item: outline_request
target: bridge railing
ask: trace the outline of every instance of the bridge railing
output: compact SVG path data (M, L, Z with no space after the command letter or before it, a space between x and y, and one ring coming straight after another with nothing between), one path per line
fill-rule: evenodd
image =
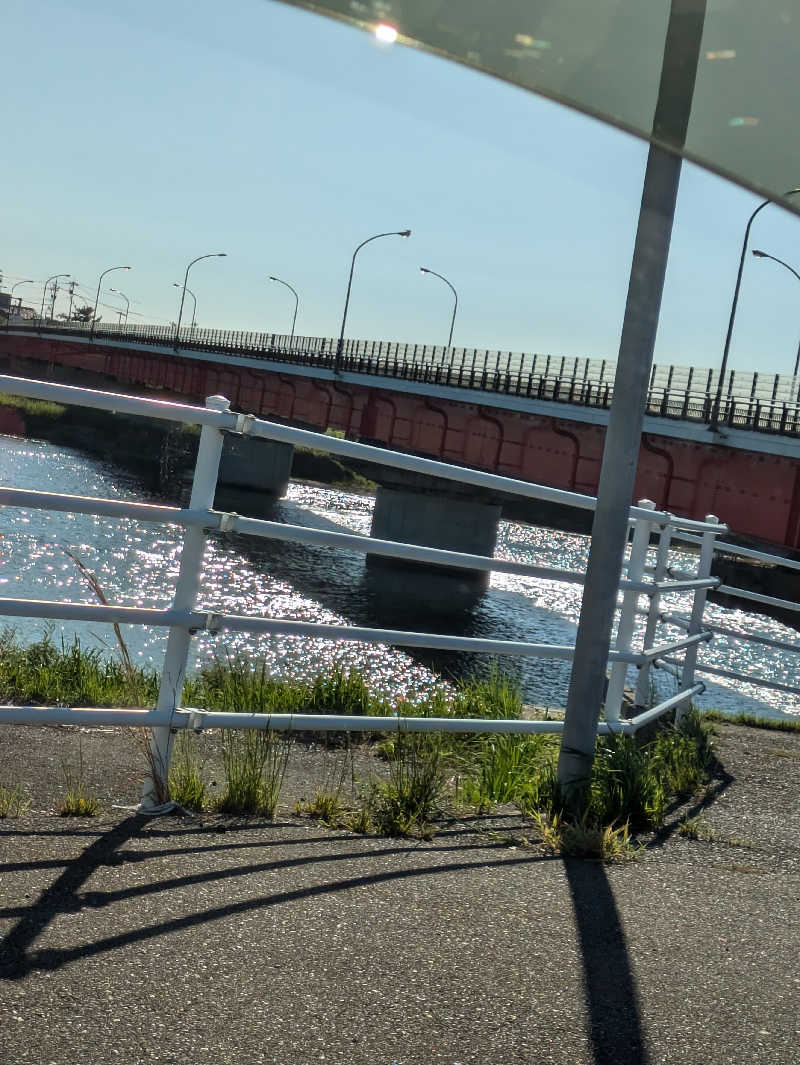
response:
M325 715L213 713L180 705L192 638L198 633L250 632L476 653L571 660L575 646L464 637L233 614L211 603L197 603L206 537L228 532L330 547L439 566L506 572L571 584L584 584L583 572L276 523L213 510L223 440L228 433L298 444L487 489L593 509L594 498L313 433L232 412L224 397L210 397L205 408L2 376L0 390L11 394L201 426L201 431L189 505L183 508L0 487L0 505L95 515L177 525L183 529L183 545L172 605L166 609L141 606L0 598L0 613L6 616L141 625L169 630L157 702L150 710L45 707L1 707L0 722L34 725L61 723L94 726L113 724L152 728L150 773L142 808L156 812L168 801L168 772L174 731L183 728L251 728L374 731L403 729L484 732L561 732L564 722L555 721L356 717ZM719 583L709 570L714 538L726 528L713 521L699 522L658 512L648 500L629 510L634 533L624 570L617 636L609 654L610 676L602 732L635 732L645 723L674 709L681 711L704 686L693 678L695 647L712 637L702 620L706 591ZM683 670L678 692L648 708L642 704L631 717L622 718L623 700L628 666L639 667L641 678L668 656L683 655ZM663 569L649 580L644 571L650 537L657 534L666 545L675 531L701 535L704 544L696 574L674 580ZM689 592L694 604L685 637L656 641L657 602L668 590ZM641 596L649 598L648 622L639 647L634 647L634 620Z
M14 332L43 332L115 342L138 343L172 350L190 357L193 351L314 367L323 370L404 379L427 385L484 392L607 410L613 401L615 364L611 361L372 341L346 340L339 356L336 338L294 337L279 334L183 328L176 347L174 326L96 324L94 331L85 323L35 323L12 326ZM653 366L647 402L648 415L708 424L712 419L720 426L791 436L800 435L800 406L798 402L798 380L793 377L733 371L726 375L726 387L717 405L718 372L689 367Z

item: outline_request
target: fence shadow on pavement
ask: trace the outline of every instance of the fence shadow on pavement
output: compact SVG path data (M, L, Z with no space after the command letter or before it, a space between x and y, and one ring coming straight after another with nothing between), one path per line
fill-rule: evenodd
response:
M20 981L33 971L57 971L67 965L211 923L305 899L346 892L383 883L502 867L538 866L563 860L529 851L521 853L481 840L471 841L451 838L425 845L424 852L408 841L386 840L385 845L365 850L358 837L301 834L287 839L204 841L199 837L216 833L214 828L189 829L188 847L170 845L176 834L186 839L187 829L157 831L167 846L145 850L125 849L153 821L133 815L93 840L78 857L67 861L19 861L0 867L9 870L62 869L60 875L29 904L0 912L0 916L17 920L0 945L0 980ZM563 862L573 910L583 966L587 1032L596 1065L648 1065L637 990L622 924L604 864L569 860ZM89 937L69 947L36 949L36 941L61 914L125 904L129 901L234 878L259 876L318 864L330 869L334 863L395 861L405 856L415 862L337 879L328 877L322 882L175 915L172 909L170 918L94 940ZM223 853L280 844L290 850L293 845L313 845L315 852L233 866L222 865L175 877L136 883L110 891L83 890L101 866L145 863L168 857ZM426 855L439 857L448 855L443 862L424 861ZM287 829L295 827L288 823L269 827Z

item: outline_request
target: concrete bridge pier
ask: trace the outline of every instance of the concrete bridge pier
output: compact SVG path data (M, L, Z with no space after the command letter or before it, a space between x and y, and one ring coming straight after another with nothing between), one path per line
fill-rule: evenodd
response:
M251 516L260 516L268 512L275 500L282 497L287 491L292 466L293 446L284 442L269 441L244 435L225 434L215 505L236 510Z
M370 534L374 538L491 556L494 552L501 509L500 504L476 490L453 483L393 471L391 480L378 485ZM411 612L442 614L456 613L471 608L488 587L489 573L391 559L369 555L367 559L371 588L381 602Z

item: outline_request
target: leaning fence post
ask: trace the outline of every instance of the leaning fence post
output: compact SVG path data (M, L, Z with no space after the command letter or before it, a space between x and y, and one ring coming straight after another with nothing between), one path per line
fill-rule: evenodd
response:
M671 538L671 528L668 524L661 528L653 580L657 583L663 580L667 571ZM645 632L643 639L643 649L653 646L659 618L659 609L660 593L656 591L651 595ZM650 670L652 662L648 660L640 668L636 688L635 699L636 707L646 707L649 697L649 688Z
M635 526L627 572L628 581L642 582L652 526L651 522L640 518L635 520ZM611 667L605 705L605 717L607 722L617 722L620 718L628 663L615 661ZM618 625L615 647L617 651L630 652L631 644L640 591L626 591L623 595ZM655 510L655 502L645 499L636 504L642 509Z
M710 576L717 531L712 529L703 533L697 572L697 579L704 579ZM695 592L687 635L691 636L699 633L702 629L704 613L708 588L698 588ZM699 645L695 643L685 649L681 683L681 690L685 691L694 685L694 675ZM676 710L676 724L680 724L688 709L687 703L681 703ZM704 520L711 525L719 525L719 519L714 515L707 515Z
M189 505L191 510L210 510L213 506L224 436L217 427L202 426ZM158 813L169 801L168 778L173 738L170 726L153 728L148 753L150 776L145 780L140 809L144 813ZM187 627L172 626L169 631L156 709L171 712L177 708L181 698L191 638ZM178 575L172 606L173 610L193 610L200 582L206 535L200 526L185 527ZM206 406L213 411L224 412L230 410L230 401L221 395L206 398Z

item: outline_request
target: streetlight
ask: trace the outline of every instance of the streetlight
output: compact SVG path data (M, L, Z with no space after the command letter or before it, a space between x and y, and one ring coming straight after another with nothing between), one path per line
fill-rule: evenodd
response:
M44 307L48 285L53 281L61 277L70 277L71 275L67 273L60 273L62 274L53 275L47 279L44 285L41 309L40 314L40 322L44 317Z
M293 294L295 299L295 305L291 331L290 342L294 337L295 327L298 309L299 301L298 295L296 291L290 284L279 278L274 276L270 276L269 280L283 285L289 289Z
M11 312L13 309L13 298L14 290L21 285L28 283L35 283L31 280L28 279L19 281L12 286L10 295L11 299L9 311L9 318ZM19 308L17 309L21 310L22 301L22 297L20 297Z
M194 328L196 324L196 296L192 291L187 288L186 291L193 298L193 303L192 328ZM179 289L183 287L178 283L173 283L173 287L178 287Z
M120 290L119 290L110 287L109 291L113 292L119 295L124 299L126 303L125 318L125 324L127 325L130 302L127 296ZM123 312L119 311L120 320Z
M335 372L339 372L344 339L344 334L356 256L362 247L371 242L377 239L394 235L407 238L411 235L411 230L407 229L402 231L394 231L377 234L365 240L355 248L352 258L340 335L338 343L334 367Z
M759 250L753 250L752 253L754 257L762 259L769 259L783 266L788 270L800 281L800 273L784 261L774 256ZM799 344L794 366L793 375L796 378L800 369L800 344Z
M226 253L210 253L205 255L200 256L189 262L186 269L184 281L182 288L182 294L174 341L174 347L177 351L179 342L179 334L186 291L186 287L188 280L189 271L192 265L201 260L213 257L226 257Z
M454 299L454 304L451 321L449 336L447 346L448 350L452 345L452 341L454 326L458 304L458 296L456 290L449 280L437 272L424 267L420 267L420 272L424 274L429 274L437 277L446 283L453 293Z
M96 296L90 330L90 341L94 336L97 307L99 302L99 298L102 280L109 272L120 270L124 270L128 271L132 268L129 266L114 266L102 272L98 281Z
M733 327L737 306L744 264L751 226L757 214L767 206L774 202L772 199L766 199L753 211L748 220L745 230L727 331L719 377L718 386L711 413L710 428L715 430L717 423L729 353ZM800 193L800 188L796 187L785 193L783 198Z

